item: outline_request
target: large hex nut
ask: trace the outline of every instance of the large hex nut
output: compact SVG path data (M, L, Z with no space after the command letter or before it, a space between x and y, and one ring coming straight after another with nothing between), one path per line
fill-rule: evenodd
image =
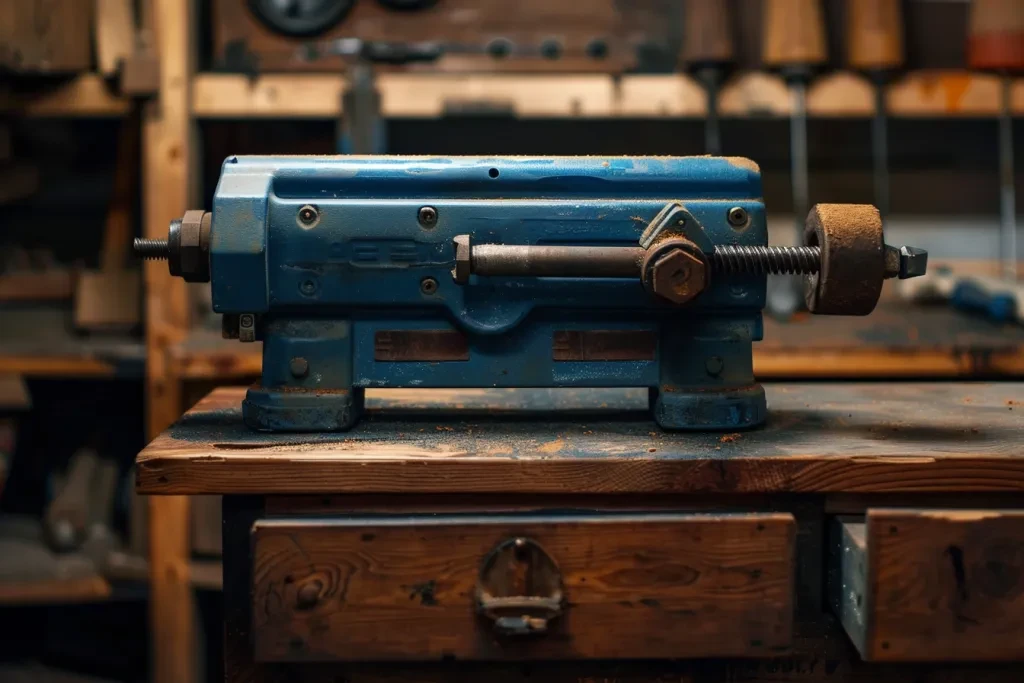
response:
M471 264L472 250L471 237L468 235L459 235L452 238L456 253L455 262L455 266L452 270L452 275L455 282L461 284L466 284L469 280L471 273Z
M189 282L209 282L210 278L209 255L209 237L211 221L211 214L200 210L191 210L184 213L179 230L179 265L178 269L182 278Z
M708 269L702 254L696 246L685 240L674 240L667 240L650 250L645 257L642 269L645 284L649 290L658 296L678 305L689 303L703 291L707 284Z
M881 217L877 209L870 205L838 204L818 204L813 207L806 220L804 240L807 246L820 246L820 271L806 278L805 299L808 309L815 314L838 315L867 315L873 310L879 298L886 272L886 255Z

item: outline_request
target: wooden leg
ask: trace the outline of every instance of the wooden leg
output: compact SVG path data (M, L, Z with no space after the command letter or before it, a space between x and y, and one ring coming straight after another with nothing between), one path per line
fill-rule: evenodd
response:
M198 617L195 595L189 580L189 527L188 498L184 496L155 496L150 498L150 610L153 682L162 683L196 681L200 664L196 652L195 632L197 627Z

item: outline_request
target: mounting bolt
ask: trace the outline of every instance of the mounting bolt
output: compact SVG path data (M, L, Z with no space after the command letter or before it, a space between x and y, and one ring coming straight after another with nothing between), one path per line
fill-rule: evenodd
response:
M727 214L727 220L731 226L738 229L745 227L749 224L749 216L747 212L744 208L738 206L730 208Z
M239 315L239 341L244 342L254 342L256 337L255 332L255 318L254 314L244 313Z
M304 295L309 296L313 296L316 292L316 284L313 280L309 279L304 281L300 285L300 292Z
M309 371L309 365L307 360L302 357L293 357L289 363L289 368L293 377L298 378L303 378L307 376Z
M708 375L715 377L720 375L724 368L724 362L722 358L717 356L712 356L705 360L705 367Z
M429 206L424 206L419 209L418 214L418 221L424 228L431 229L436 225L438 218L437 210L433 207Z
M437 280L431 277L426 277L421 280L420 287L421 292L426 295L432 295L438 290L438 284Z
M308 228L314 226L318 223L320 216L317 208L311 205L303 205L298 212L298 219L301 225Z

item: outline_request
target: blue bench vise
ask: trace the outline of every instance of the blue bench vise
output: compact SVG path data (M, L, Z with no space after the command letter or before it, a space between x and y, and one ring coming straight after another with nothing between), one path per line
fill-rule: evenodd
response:
M924 274L927 255L920 249L886 246L877 209L866 205L816 205L808 215L804 247L769 247L759 168L749 159L712 157L519 157L276 156L227 158L210 212L190 211L170 225L168 240L136 240L136 252L143 257L168 259L170 272L192 282L211 282L213 309L223 315L225 337L263 342L262 382L249 389L243 407L244 422L257 431L345 431L359 420L367 387L649 387L654 420L667 430L731 430L758 425L766 419L765 393L752 374L752 343L760 339L768 273L796 273L806 276L806 302L811 313L865 315L875 307L885 278Z

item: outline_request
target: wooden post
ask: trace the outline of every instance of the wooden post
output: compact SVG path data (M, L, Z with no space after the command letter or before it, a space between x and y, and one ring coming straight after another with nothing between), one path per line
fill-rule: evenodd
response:
M194 154L190 99L193 64L192 42L194 9L192 0L151 0L150 13L160 65L158 97L147 105L143 126L143 164L145 236L165 238L170 221L188 209L195 176L193 169ZM188 570L190 556L188 498L155 496L150 499L150 608L152 655L152 680L156 683L177 683L196 680L198 668L195 636L198 615ZM182 386L169 365L168 348L186 337L189 327L188 291L184 282L170 276L165 262L148 261L145 266L147 314L147 422L149 437L154 437L181 415Z

